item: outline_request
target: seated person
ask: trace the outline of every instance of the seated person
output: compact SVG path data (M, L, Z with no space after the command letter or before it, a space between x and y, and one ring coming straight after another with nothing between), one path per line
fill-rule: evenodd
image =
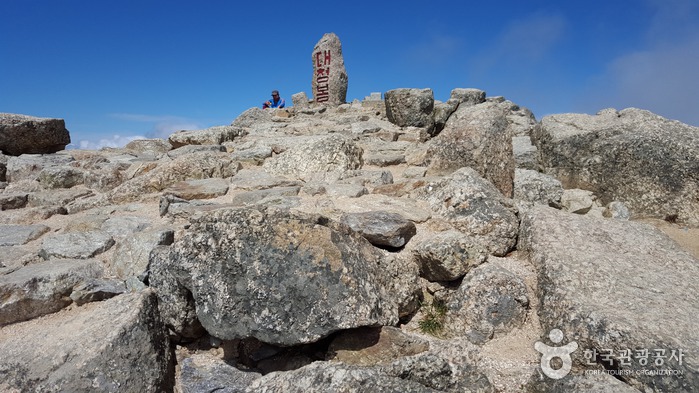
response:
M264 102L262 107L263 109L270 108L284 108L285 106L285 100L279 96L279 92L277 90L273 90L275 91L272 91L272 100L271 100Z

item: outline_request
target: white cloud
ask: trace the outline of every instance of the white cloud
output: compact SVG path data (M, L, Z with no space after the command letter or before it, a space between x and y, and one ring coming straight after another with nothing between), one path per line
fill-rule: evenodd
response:
M406 53L406 59L413 64L421 65L425 65L430 67L450 64L454 57L458 55L462 47L462 41L455 37L442 34L432 34L408 49Z
M131 114L129 113L113 113L108 116L125 121L145 123L152 123L152 128L148 135L153 138L161 138L165 139L171 134L177 131L186 130L194 130L203 128L200 123L194 120L179 116L163 115Z
M147 139L143 136L125 136L115 135L110 138L101 138L98 140L88 140L84 139L79 141L77 145L73 144L69 145L68 148L75 148L83 150L98 150L104 147L108 147L117 148L123 147L130 142L137 139Z
M542 61L551 53L562 40L565 34L568 24L567 20L561 14L552 14L536 13L516 20L505 26L498 36L494 44L486 51L473 60L475 69L481 72L485 72L493 67L504 64L513 65L518 69L526 65L532 65Z
M623 53L611 60L603 73L594 77L590 87L581 98L581 106L588 112L594 112L605 107L621 109L628 107L636 107L649 110L662 116L694 125L699 125L699 112L697 106L699 97L699 29L693 21L699 16L699 6L695 3L679 0L664 2L650 0L649 4L655 7L655 14L646 32L648 36L645 47L641 50Z

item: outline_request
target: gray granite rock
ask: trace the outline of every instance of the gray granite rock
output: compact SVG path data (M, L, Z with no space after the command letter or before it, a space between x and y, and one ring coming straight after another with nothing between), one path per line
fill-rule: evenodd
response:
M205 179L185 180L174 184L163 190L163 193L170 194L186 200L199 199L207 199L214 198L227 194L230 184L228 180L217 178L213 178L211 179Z
M54 153L64 149L71 141L70 136L63 119L58 119L42 118L18 114L0 113L0 150L9 155L18 156L22 154L41 154Z
M515 166L512 149L512 133L508 128L507 109L498 104L492 103L485 103L473 106L460 106L450 117L441 133L428 142L426 154L423 161L433 173L447 173L463 167L471 167L495 185L502 194L508 197L512 196L514 172Z
M452 281L462 277L470 270L484 262L488 255L488 250L478 241L456 230L441 232L420 242L412 251L416 261L420 267L420 275L430 281Z
M602 205L617 200L625 202L633 215L664 218L675 214L680 222L699 224L699 128L663 118L644 110L629 108L621 111L605 110L594 116L579 114L565 114L545 116L532 135L534 143L539 149L545 171L560 180L566 189L580 188L592 191L599 197Z
M699 261L658 230L648 225L623 220L605 220L572 214L541 206L534 206L523 214L520 235L520 249L526 252L537 271L540 290L539 318L545 331L559 328L566 338L566 342L575 341L579 349L572 353L575 368L596 368L605 363L607 368L630 373L622 377L625 381L645 391L696 391L699 386L698 359L688 354L699 352L699 332L696 327L696 316L699 311L699 300L693 295L699 291ZM647 348L651 355L646 366L634 355L628 363L619 358L621 351L635 351ZM592 360L592 351L613 351L612 365L599 356ZM653 357L655 349L664 350L667 357L663 362L655 363ZM652 375L662 369L678 370L682 375ZM670 360L673 350L677 358L681 350L685 355L683 360Z
M184 359L181 364L181 370L179 375L178 386L181 392L192 393L245 393L248 386L256 379L262 377L258 372L241 370L220 359L213 359L204 355L194 355Z
M44 225L38 224L36 225L0 225L0 246L7 246L22 245L38 238L50 230L50 228Z
M514 187L514 198L529 202L546 205L558 208L562 208L562 198L564 191L560 182L552 177L533 170L516 168L515 172Z
M233 141L237 138L244 136L246 133L242 128L231 126L218 126L200 130L180 131L170 135L168 141L174 149L187 145L219 145L225 142Z
M55 312L69 305L72 301L69 297L74 287L85 281L101 276L103 269L101 263L95 260L53 260L43 263L28 265L6 275L0 275L0 298L4 300L0 304L0 326L27 320L43 315Z
M199 320L210 334L223 339L254 337L261 341L278 345L291 345L314 342L338 330L364 326L389 325L397 322L398 309L380 278L379 263L383 255L359 235L345 227L323 218L293 214L273 208L218 209L197 218L184 235L171 246L168 268L177 281L193 295Z
M373 212L353 213L347 213L342 216L341 222L347 225L355 231L359 233L371 243L378 246L399 248L404 246L416 232L415 224L396 213L390 213L383 211L371 211Z
M446 220L455 228L477 240L493 254L500 256L504 255L513 248L516 242L519 221L512 208L507 206L507 202L493 184L479 176L477 172L470 168L462 168L449 175L428 184L418 189L412 194L415 198L427 201L433 211L440 217Z
M434 127L434 95L431 89L402 88L387 91L384 95L385 99L387 117L389 121L401 127L406 127L410 126L427 128L429 133Z
M152 290L119 296L97 304L93 307L80 307L59 316L48 316L43 319L40 327L30 324L18 324L0 329L0 390L5 391L82 392L93 391L97 392L158 393L164 391L171 391L174 367L168 340L157 312L157 300Z
M465 336L473 343L482 344L491 339L497 334L501 335L509 332L514 328L522 326L526 318L529 306L529 300L525 283L519 277L495 263L489 262L474 268L467 274L458 289L451 296L447 306L447 312L445 322L445 331L451 336Z
M93 257L106 251L113 246L115 242L112 236L105 232L101 231L89 231L85 232L73 232L51 235L47 235L44 239L38 255L47 260L51 258L71 258L84 259Z

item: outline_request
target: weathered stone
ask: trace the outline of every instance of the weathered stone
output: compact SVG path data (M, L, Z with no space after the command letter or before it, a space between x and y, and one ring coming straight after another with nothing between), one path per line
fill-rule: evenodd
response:
M693 295L699 292L699 261L658 230L646 224L619 220L603 220L568 213L538 205L534 206L523 214L520 236L520 249L528 253L530 260L537 270L540 293L539 319L544 330L560 329L568 342L575 341L579 349L572 353L575 366L588 368L584 355L592 351L613 353L614 364L610 364L597 356L596 363L621 372L629 371L623 377L626 382L645 391L696 391L699 386L698 359L689 353L699 353L699 333L696 328L696 316L699 311L699 299ZM619 361L620 351L645 349L651 353L648 363L643 366L636 357L628 364ZM651 360L654 349L665 350L666 359L661 365ZM678 370L679 375L652 374L663 369ZM681 362L677 359L680 349L686 355ZM676 358L670 360L673 350Z
M338 197L357 198L362 196L368 194L368 190L363 185L359 184L350 184L332 183L334 184L324 186L327 195L333 197Z
M341 222L347 225L355 231L359 233L371 243L377 246L392 247L396 248L404 246L416 232L415 224L396 213L390 213L383 211L370 211L372 212L354 213L347 213L342 216Z
M124 281L111 279L101 279L90 279L82 282L73 288L73 290L70 294L70 299L79 306L87 303L105 300L121 294L125 293L127 289Z
M0 113L0 149L6 154L14 156L18 156L22 154L41 154L54 153L63 149L71 142L69 132L65 127L65 123L63 119L40 118L36 117L16 114Z
M32 193L28 195L28 201L27 206L32 207L52 207L56 206L61 207L80 199L90 197L96 195L91 190L79 187L68 189L55 189Z
M17 193L9 192L11 193L4 192L0 194L0 211L2 210L21 209L27 205L28 197L29 194L25 193Z
M216 178L211 179L203 179L187 180L176 183L163 190L163 193L172 195L186 200L199 199L207 199L214 198L227 194L230 184L230 182L224 179Z
M315 103L322 104L338 105L346 102L346 97L348 85L348 78L343 59L341 43L338 37L333 33L325 33L315 46L312 53L313 73L311 88Z
M588 375L570 375L561 379L555 380L542 375L533 377L526 385L526 392L531 393L557 393L580 392L609 393L641 393L641 391L627 384L611 375L603 373Z
M60 188L70 188L83 183L85 174L84 171L78 168L67 166L63 166L59 167L49 167L42 169L38 176L39 183L45 188L51 189Z
M514 187L514 198L529 202L547 205L552 207L561 208L562 206L561 202L564 191L560 182L552 177L532 170L516 168L515 172Z
M390 365L380 368L389 375L400 378L406 381L411 381L439 392L463 393L491 393L495 391L489 380L475 365L467 363L454 363L431 351L412 356L399 359Z
M346 364L369 366L390 363L400 357L410 356L429 350L429 342L417 336L409 335L396 328L384 326L380 328L360 328L340 333L331 343L328 349L328 360L340 361Z
M175 277L171 268L169 258L170 247L164 246L155 246L149 257L149 285L156 290L158 301L158 312L173 338L197 338L202 336L205 332L196 314L195 304L192 292L183 286Z
M72 302L69 296L75 286L87 280L101 276L102 272L102 266L100 262L95 260L54 260L47 262L25 266L11 273L0 276L0 326L27 320L58 311Z
M621 111L607 110L595 116L579 114L566 114L545 116L533 134L533 140L539 149L545 171L560 180L565 188L578 188L593 191L599 198L603 206L616 199L627 204L633 216L651 216L659 218L675 215L680 222L699 224L699 128L666 119L643 110L630 108Z
M289 187L274 187L276 188L249 191L238 193L233 195L230 203L235 206L246 206L258 204L267 198L271 197L294 196L298 195L300 188L299 186L293 186Z
M152 290L119 296L90 306L77 308L66 313L44 317L40 325L30 322L4 327L0 333L0 391L81 392L120 392L135 393L171 391L174 366L170 352L168 340L158 316L156 298Z
M389 375L376 368L347 365L342 363L326 362L315 362L297 370L280 373L272 373L264 376L252 382L246 392L253 393L318 393L335 392L360 393L376 392L397 393L435 393L439 391L427 387L411 380Z
M115 250L112 265L113 272L117 277L126 278L133 276L143 279L148 269L150 254L157 246L171 245L174 241L174 232L170 229L157 229L131 234L128 241L117 243Z
M512 135L508 129L507 112L504 108L491 102L478 105L472 106L461 106L452 114L441 133L429 141L425 161L431 172L439 173L448 172L464 167L471 167L495 185L504 196L512 197L515 165L512 150Z
M126 144L125 149L132 150L141 153L152 153L161 154L167 152L173 148L171 144L167 141L163 139L137 139L130 142Z
M111 235L102 231L89 231L87 232L78 232L57 234L48 236L44 238L39 254L43 258L47 260L51 258L72 258L83 259L90 258L106 251L113 246L115 242Z
M415 198L427 201L433 211L446 220L455 228L477 240L493 254L499 256L503 256L515 246L519 222L512 208L508 207L505 200L493 184L479 176L475 170L467 167L458 170L450 175L428 184L411 193Z
M595 197L592 191L577 189L565 189L561 196L561 205L564 210L572 213L581 214L585 214L591 210L595 205Z
M234 120L231 124L231 126L236 127L246 128L250 129L260 124L267 123L271 121L271 111L266 111L258 107L254 107L245 111Z
M442 131L449 117L455 112L460 103L454 100L449 100L446 102L442 102L435 100L434 105L434 109L433 116L435 125L432 134L435 135Z
M0 183L5 183L7 180L6 176L7 166L8 157L5 155L0 151Z
M261 377L261 374L251 371L244 371L236 368L221 359L212 359L204 355L195 355L184 359L181 364L181 370L179 376L178 385L181 392L192 393L244 393L249 385L256 379Z
M240 167L239 163L234 163L226 153L194 153L179 157L170 162L162 164L145 174L125 182L107 193L108 199L114 203L122 203L137 200L145 194L159 192L173 184L184 180L214 178L226 178L234 175Z
M531 139L528 135L523 136L514 136L512 139L513 154L516 168L520 168L538 171L540 167L537 147L532 144Z
M194 221L183 237L173 244L169 258L172 275L193 294L199 319L209 333L223 339L253 337L264 342L280 345L291 345L314 342L337 330L366 326L389 325L397 322L397 307L380 283L379 262L383 255L359 235L342 226L323 218L294 215L279 209L243 208L239 209L223 209L203 214Z
M50 228L44 225L38 224L36 225L0 225L0 246L7 246L22 245L38 238L50 230Z
M486 92L482 90L471 88L456 88L451 91L449 101L457 102L461 106L471 106L483 103L486 99Z
M385 99L387 117L389 121L401 127L413 126L414 127L423 127L427 129L429 134L434 128L434 95L432 89L420 89L402 88L387 91L384 95Z
M133 234L140 232L151 226L152 222L152 218L140 216L128 215L114 215L107 218L95 228L107 233L116 239L123 240L130 239Z
M363 164L362 156L363 152L351 139L338 135L321 138L312 143L295 147L266 161L263 167L272 174L298 178L305 180L312 179L318 175L338 173L361 168Z
M237 138L244 136L246 133L242 128L231 126L215 126L203 130L181 131L172 134L168 137L168 141L174 149L187 145L219 145L225 142L232 141Z
M298 92L300 93L293 94L292 97L292 102L294 107L298 109L304 109L309 107L309 100L305 92Z
M36 180L43 169L65 165L69 165L70 163L76 161L71 157L66 155L54 154L48 155L26 154L16 157L9 157L7 164L7 174L6 172L7 181L12 183L22 180Z
M502 267L498 266L497 262L489 262L474 268L465 277L458 290L452 294L451 298L447 305L448 310L445 322L445 330L452 336L466 336L472 343L481 344L492 338L496 334L507 333L516 327L520 327L526 319L529 302L526 286L522 279Z
M181 157L189 155L193 153L214 153L212 154L228 152L225 146L218 144L188 144L173 149L167 152L166 155L173 160Z
M416 261L420 267L420 275L430 281L452 281L464 276L468 271L484 262L488 255L488 250L477 241L458 231L453 230L438 233L433 236L422 241L412 251Z
M617 201L611 201L607 206L604 212L604 216L606 217L624 220L628 220L631 216L627 206L623 202Z

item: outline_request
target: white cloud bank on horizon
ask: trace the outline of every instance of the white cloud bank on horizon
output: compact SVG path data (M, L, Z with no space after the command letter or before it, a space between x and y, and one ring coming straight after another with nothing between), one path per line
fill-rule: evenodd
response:
M152 130L148 133L151 138L159 138L166 139L172 133L183 130L191 130L202 129L201 125L197 121L183 117L167 115L160 116L140 114L118 113L113 113L108 116L124 121L127 121L153 124Z
M593 113L605 107L620 109L631 107L646 109L664 117L676 120L699 127L699 112L696 107L699 102L699 35L699 28L694 21L699 15L699 3L683 0L671 0L663 1L649 0L648 4L654 9L654 17L648 28L645 49L619 54L616 58L611 59L603 73L594 77L589 88L582 96L580 105L583 109Z
M114 135L110 138L101 138L97 140L92 140L82 139L77 143L72 143L66 147L69 149L94 150L98 150L105 147L118 148L123 147L130 142L137 139L147 139L143 136L138 135L136 136L128 136Z

